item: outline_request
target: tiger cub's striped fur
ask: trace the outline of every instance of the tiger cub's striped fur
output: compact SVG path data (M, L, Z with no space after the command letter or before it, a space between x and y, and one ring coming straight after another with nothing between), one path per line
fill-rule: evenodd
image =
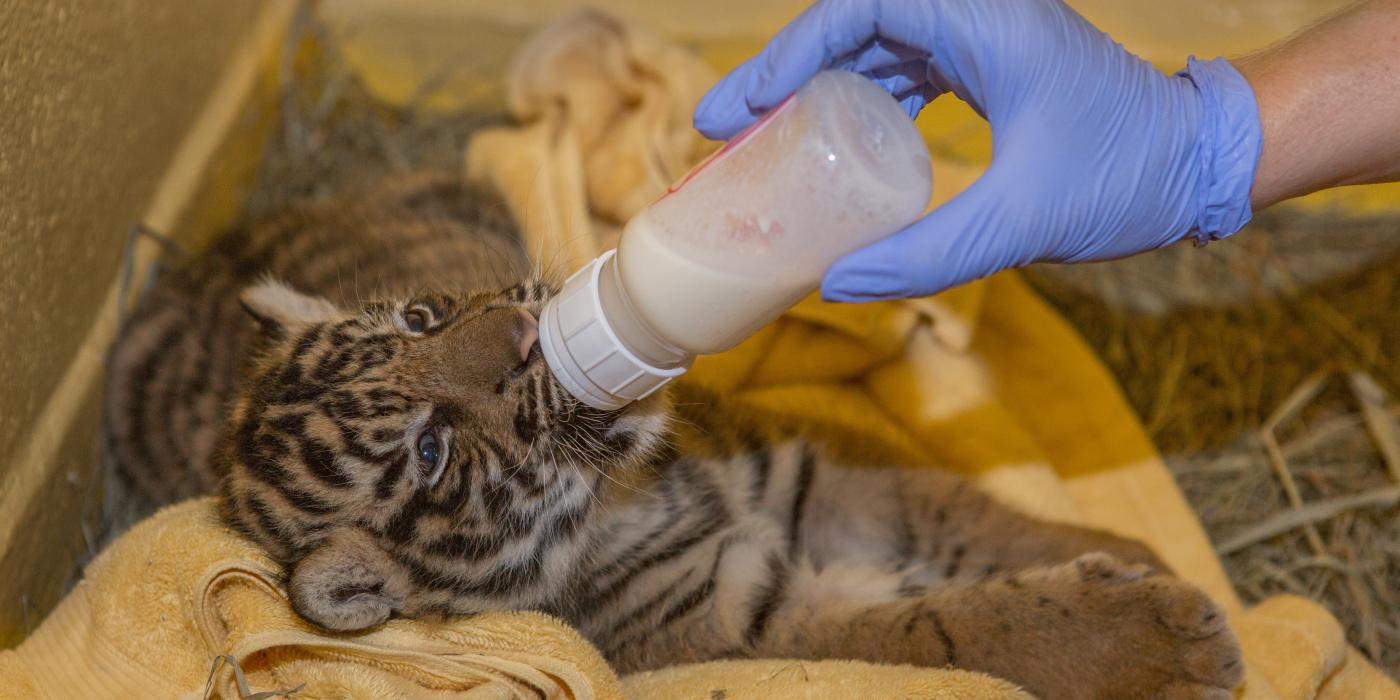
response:
M384 186L330 202L304 204L257 223L223 234L204 255L163 271L124 328L109 357L103 422L107 449L129 491L155 506L214 491L219 481L213 459L218 431L242 364L257 335L256 326L240 306L239 291L268 275L348 308L357 307L361 300L404 295L423 287L466 288L501 286L520 278L528 268L512 220L496 196L442 175L428 174L386 182Z
M1002 506L957 477L933 470L850 465L792 427L684 385L611 413L577 403L549 375L535 341L535 319L553 288L522 276L519 249L504 247L510 227L476 205L434 205L426 221L414 192L462 198L462 190L434 184L426 189L398 188L354 202L288 215L282 223L223 241L196 269L222 271L180 277L157 291L117 351L111 410L137 413L111 417L112 435L136 484L191 481L164 494L202 492L220 475L223 515L284 565L292 604L307 619L333 630L362 630L388 618L514 609L547 610L575 624L621 671L729 657L853 658L988 670L1050 697L1218 696L1241 678L1238 651L1218 609L1196 589L1162 573L1145 547L1105 533L1040 522ZM325 235L302 230L360 207L384 209ZM337 287L369 272L383 295L342 294ZM237 295L248 313L233 312L235 290L267 270L287 281L256 282ZM447 291L411 291L426 280Z

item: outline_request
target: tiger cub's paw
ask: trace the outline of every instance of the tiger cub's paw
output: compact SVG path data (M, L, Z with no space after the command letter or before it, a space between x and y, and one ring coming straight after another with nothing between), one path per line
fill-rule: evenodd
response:
M1022 669L1028 688L1046 697L1228 698L1244 677L1238 642L1227 626L1224 612L1199 589L1174 577L1158 574L1144 564L1128 564L1103 553L1090 553L1064 565L1026 572L1010 578L1004 595L1015 610L1016 623L1003 625L1009 642L1021 638L1016 650L1027 663Z

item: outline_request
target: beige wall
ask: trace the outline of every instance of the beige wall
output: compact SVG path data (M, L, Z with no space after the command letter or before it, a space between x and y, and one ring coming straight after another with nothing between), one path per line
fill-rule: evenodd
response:
M0 489L0 503L6 508L0 528L0 647L13 642L46 613L83 544L76 522L83 503L101 492L88 483L96 457L97 379L104 328L110 327L111 293L127 227L148 215L163 177L241 43L250 35L268 4L251 0L109 0L99 3L76 0L0 0L0 300Z

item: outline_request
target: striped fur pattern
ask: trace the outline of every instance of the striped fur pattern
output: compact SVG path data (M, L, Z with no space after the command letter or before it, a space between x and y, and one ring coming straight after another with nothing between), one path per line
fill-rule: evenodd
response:
M548 373L535 342L534 320L553 288L510 269L515 279L443 287L447 292L389 292L370 301L332 297L321 287L265 280L240 292L250 327L226 352L252 360L230 375L232 391L206 468L220 476L223 516L283 564L291 602L304 617L330 630L363 630L394 616L417 617L516 609L546 610L575 624L622 672L722 657L848 658L983 670L1014 680L1045 697L1225 697L1242 676L1238 650L1218 608L1196 589L1166 574L1150 550L1107 533L1038 521L1000 505L958 477L932 469L894 469L854 463L797 431L693 388L677 387L616 411L593 410L570 397ZM297 247L301 266L319 266L317 249ZM188 365L155 363L185 382ZM413 276L412 266L386 259L377 263ZM434 262L453 268L453 255L443 252ZM186 472L167 462L167 480Z
M104 429L107 452L129 492L154 506L214 491L220 479L213 462L218 429L246 355L258 332L239 304L239 291L267 275L350 308L365 299L404 295L425 286L468 289L503 286L520 278L529 268L517 240L513 221L497 197L445 175L427 174L391 181L376 189L324 203L309 203L222 235L205 255L164 270L125 326L110 355L105 396Z

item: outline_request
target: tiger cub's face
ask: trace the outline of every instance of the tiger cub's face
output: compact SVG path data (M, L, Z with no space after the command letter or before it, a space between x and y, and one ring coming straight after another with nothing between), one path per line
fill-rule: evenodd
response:
M220 450L225 474L222 509L227 520L286 566L292 603L305 618L330 629L351 630L378 624L392 614L413 616L547 605L558 596L584 551L581 539L604 507L597 495L610 473L640 462L665 442L668 403L662 393L616 412L592 409L567 394L548 371L537 343L536 318L551 292L542 284L526 283L493 293L437 294L370 304L350 312L272 281L245 290L241 302L262 328L261 342L237 394Z

